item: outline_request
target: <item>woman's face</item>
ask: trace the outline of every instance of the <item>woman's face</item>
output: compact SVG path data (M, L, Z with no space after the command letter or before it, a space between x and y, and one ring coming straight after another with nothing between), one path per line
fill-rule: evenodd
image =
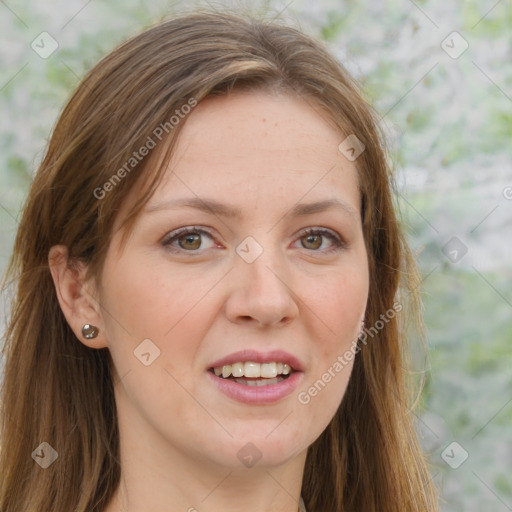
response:
M138 218L125 247L120 249L121 231L115 229L101 278L101 300L104 330L117 375L116 395L121 435L144 444L159 457L173 453L210 464L232 467L255 464L274 466L304 455L306 449L328 425L343 398L353 363L348 360L340 370L339 357L354 346L366 308L369 282L367 260L360 217L360 196L355 165L337 150L345 137L335 130L312 101L260 92L247 92L205 99L189 114L164 179Z

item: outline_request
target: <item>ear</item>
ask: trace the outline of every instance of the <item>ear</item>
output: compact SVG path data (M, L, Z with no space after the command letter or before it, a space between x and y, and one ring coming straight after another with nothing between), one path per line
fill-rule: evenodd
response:
M60 307L68 323L79 340L85 345L91 348L102 348L107 347L107 341L99 303L97 299L97 293L92 281L85 282L85 277L87 266L81 262L70 262L67 246L57 245L50 249L48 258L50 270L54 283ZM97 337L87 340L82 333L82 327L86 324L91 324L99 330Z

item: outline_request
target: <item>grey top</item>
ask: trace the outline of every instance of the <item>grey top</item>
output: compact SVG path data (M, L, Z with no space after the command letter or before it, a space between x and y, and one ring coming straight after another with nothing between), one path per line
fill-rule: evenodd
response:
M299 512L307 512L305 506L304 502L301 496L299 504Z

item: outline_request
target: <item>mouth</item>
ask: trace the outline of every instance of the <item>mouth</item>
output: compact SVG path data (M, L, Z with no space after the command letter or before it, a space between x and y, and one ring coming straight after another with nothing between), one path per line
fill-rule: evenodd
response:
M238 402L249 405L263 405L276 403L289 396L293 393L303 380L304 376L304 366L298 358L286 352L279 350L263 353L252 350L244 350L230 355L214 362L206 369L210 380L221 393Z
M234 363L218 366L210 368L209 371L219 378L226 380L230 380L238 384L247 386L260 387L274 385L288 379L295 370L287 363L279 362L269 362L261 363L250 361L242 361Z

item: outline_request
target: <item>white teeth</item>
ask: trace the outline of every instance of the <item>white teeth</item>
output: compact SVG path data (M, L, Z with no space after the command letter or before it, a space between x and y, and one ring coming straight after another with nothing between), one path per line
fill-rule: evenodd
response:
M243 363L236 363L232 365L231 366L231 372L234 378L235 377L242 377L244 374L244 367Z
M261 366L259 363L249 362L245 362L244 365L244 376L246 377L253 378L257 378L261 377Z
M278 362L259 363L249 361L245 362L238 362L231 365L225 365L213 368L213 371L216 376L226 378L232 376L236 379L241 377L252 378L275 379L278 375L288 375L293 372L289 364Z
M274 362L270 363L265 363L261 364L261 377L268 378L275 378L277 375L277 364Z

